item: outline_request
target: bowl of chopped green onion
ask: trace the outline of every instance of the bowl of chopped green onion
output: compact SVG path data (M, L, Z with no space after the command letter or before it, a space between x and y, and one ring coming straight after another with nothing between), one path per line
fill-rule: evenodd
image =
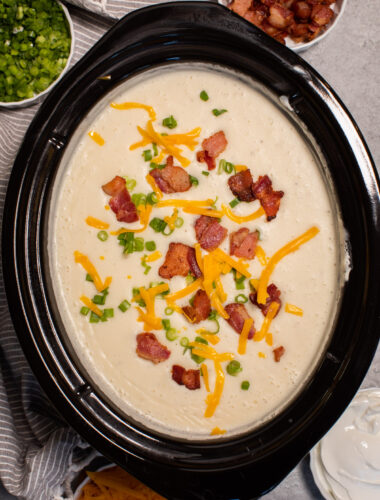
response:
M1 0L0 5L0 107L11 108L25 107L35 104L41 100L61 78L68 68L72 57L74 46L74 31L72 21L67 8L58 1L54 0Z

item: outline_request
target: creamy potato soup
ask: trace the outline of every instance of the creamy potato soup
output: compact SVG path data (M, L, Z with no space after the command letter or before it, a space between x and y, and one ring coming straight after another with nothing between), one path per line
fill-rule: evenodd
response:
M311 148L286 114L253 84L227 72L205 67L179 66L146 73L129 81L101 101L86 119L72 141L55 184L50 221L49 257L55 296L68 335L91 380L126 414L152 429L179 437L195 439L245 432L272 418L294 398L312 373L328 340L338 301L341 261L340 232L337 211Z

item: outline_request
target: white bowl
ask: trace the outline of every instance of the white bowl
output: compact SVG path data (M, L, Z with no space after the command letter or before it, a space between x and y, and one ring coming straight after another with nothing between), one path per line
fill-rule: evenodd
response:
M34 97L18 101L6 102L0 101L0 108L6 108L11 109L22 108L30 106L36 104L41 101L44 97L60 80L69 68L72 58L74 51L75 38L74 33L74 28L72 20L68 10L62 3L57 0L61 6L63 10L69 25L71 40L71 44L69 56L66 64L59 76L46 89L40 93L35 95Z
M336 25L343 13L347 2L347 0L336 0L334 4L333 3L331 7L335 14L332 20L322 32L312 40L308 42L301 42L297 43L292 40L289 36L285 38L286 46L296 52L300 52L305 50L309 48L317 43L326 37L332 30ZM219 3L226 6L231 2L228 0L218 0L218 4Z

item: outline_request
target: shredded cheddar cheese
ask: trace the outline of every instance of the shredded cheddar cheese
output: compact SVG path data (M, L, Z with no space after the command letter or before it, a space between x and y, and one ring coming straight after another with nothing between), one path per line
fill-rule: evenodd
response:
M168 216L164 217L164 220L168 225L171 230L174 230L175 228L175 221L177 220L178 216L178 209L174 209L173 214L170 216Z
M163 195L162 191L161 190L157 184L154 178L149 174L147 174L146 177L146 179L149 184L159 200L162 199Z
M160 251L158 249L151 254L145 257L140 258L143 259L144 259L145 262L153 262L157 260L162 257L162 255Z
M126 232L130 232L139 233L145 231L149 223L149 220L152 209L152 205L146 204L148 205L139 205L138 210L139 212L140 222L143 226L140 228L131 229L123 227L115 231L110 231L110 234L113 235L117 236L121 234Z
M110 207L108 205L106 205L104 206L105 210L108 210L106 211L110 210Z
M250 283L255 290L257 291L259 284L259 280L257 279L252 279L251 278Z
M216 408L219 404L222 393L224 388L225 376L220 361L215 360L214 365L216 374L216 378L214 392L209 394L206 399L206 404L207 406L204 414L205 418L209 418L213 416L215 412Z
M176 301L194 292L199 288L201 287L202 283L202 282L201 278L199 278L183 289L175 293L169 294L165 297L169 307L169 302L171 303Z
M91 130L93 131L88 132L89 137L95 141L99 146L103 146L105 144L105 140L104 139L100 134L95 131Z
M207 392L210 392L209 380L208 369L206 364L204 363L202 363L201 368L201 370L204 382L205 387Z
M251 318L247 318L244 322L243 328L241 332L239 337L238 352L239 354L244 355L246 352L246 346L248 338L249 333L253 323L253 319Z
M313 238L319 233L319 229L314 226L304 233L298 237L288 243L277 251L270 259L267 265L261 274L257 297L257 302L260 304L265 304L267 296L267 288L270 277L275 267L279 262L282 259L289 254L298 250L300 246L304 244Z
M279 308L279 303L277 302L272 302L269 307L267 313L265 317L262 325L260 331L256 332L253 338L254 341L259 341L263 340L266 336L268 332L271 322L275 316Z
M220 338L215 334L210 333L206 333L209 331L205 330L207 329L201 328L196 331L197 333L211 344L214 345L218 344L220 342Z
M226 352L227 353L219 353L212 347L199 342L194 341L189 343L189 346L193 348L192 350L193 354L195 354L210 360L223 362L230 361L234 359L234 354Z
M203 207L212 206L215 201L211 199L201 200L193 200L171 199L166 199L164 200L160 200L155 206L155 208L169 207L188 208Z
M267 333L265 337L265 342L266 340L267 345L272 346L273 344L273 335L271 333Z
M259 261L262 266L266 266L269 260L263 248L259 245L257 247L256 245L256 250L255 254Z
M98 308L96 304L93 303L91 299L84 295L83 294L80 298L80 299L82 302L87 307L98 316L101 317L103 314L103 312Z
M249 168L245 165L235 165L235 168L236 172L239 172L247 170Z
M246 216L239 216L233 213L231 209L227 206L222 204L222 210L225 215L232 221L240 224L254 220L266 214L263 208L261 207L251 214Z
M288 303L286 303L285 306L285 312L299 316L303 316L303 310L300 308L292 304Z
M161 318L157 317L155 313L155 305L154 301L157 294L167 291L169 287L167 283L150 288L147 291L144 287L140 287L139 290L141 299L144 300L146 307L146 314L140 307L136 307L139 313L138 321L144 322L144 327L146 330L153 329L162 329L162 323Z
M108 276L103 283L95 267L91 262L87 256L76 250L74 253L75 262L81 264L85 271L90 275L97 290L101 292L107 288L111 284L112 278Z
M223 212L221 211L203 208L190 206L185 208L182 210L186 213L209 216L207 217L219 218L223 217Z
M213 428L210 434L210 435L214 436L212 435L222 435L226 433L227 431L223 429L218 428L220 427L217 427Z
M203 260L201 248L199 243L196 243L194 246L195 250L195 254L197 263L199 268L203 275Z
M85 220L86 224L92 227L99 229L107 229L109 228L109 224L91 216L88 216Z
M262 352L258 352L258 356L261 358L265 358L264 359L266 358L266 354Z
M244 263L241 261L237 261L227 254L222 250L219 247L212 252L211 253L216 260L223 263L228 265L232 268L236 269L240 273L248 278L252 277L251 276L250 272L248 270L248 264Z
M143 109L148 112L149 116L152 121L156 120L156 113L153 108L153 107L141 103L133 102L115 103L113 102L109 105L113 108L119 110L139 109Z

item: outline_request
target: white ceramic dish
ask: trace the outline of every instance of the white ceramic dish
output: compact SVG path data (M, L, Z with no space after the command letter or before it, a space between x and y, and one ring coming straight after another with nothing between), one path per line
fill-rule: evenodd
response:
M57 2L61 5L69 25L70 32L71 38L71 44L69 56L66 65L57 79L52 82L45 90L31 98L26 99L18 101L8 102L4 102L0 101L0 108L14 109L27 107L39 103L44 97L61 79L66 72L69 68L73 56L74 50L75 41L74 28L72 20L68 10L61 2Z
M347 2L347 0L336 0L336 2L331 6L335 14L334 17L325 30L320 33L317 37L312 40L308 42L302 43L296 43L289 37L286 38L286 46L295 51L296 52L300 52L305 50L311 47L316 44L327 36L337 24L339 20L342 16ZM230 0L218 0L218 4L219 3L226 6L230 3Z

